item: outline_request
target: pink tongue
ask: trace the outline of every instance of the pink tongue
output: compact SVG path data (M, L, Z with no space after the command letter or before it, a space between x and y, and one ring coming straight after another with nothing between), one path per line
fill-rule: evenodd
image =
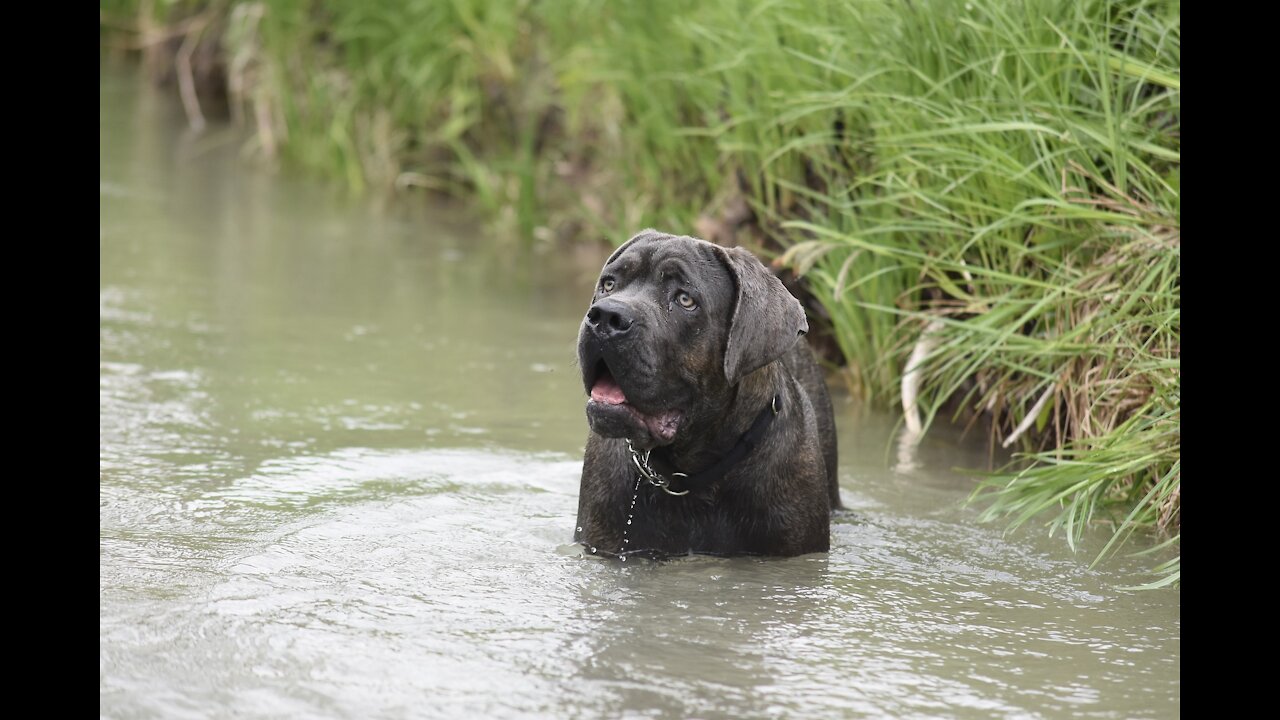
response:
M602 374L591 389L591 398L595 401L613 405L622 404L626 402L626 398L621 389L611 375L606 372Z

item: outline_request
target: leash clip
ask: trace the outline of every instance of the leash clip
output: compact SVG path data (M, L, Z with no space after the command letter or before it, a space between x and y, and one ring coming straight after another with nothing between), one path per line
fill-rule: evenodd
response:
M641 453L635 450L628 438L627 442L632 461L640 473L640 477L646 480L652 485L659 488L668 494L674 496L683 496L688 494L689 490L677 492L670 489L670 480L651 467L648 462L651 449ZM686 473L674 472L672 477L688 477Z

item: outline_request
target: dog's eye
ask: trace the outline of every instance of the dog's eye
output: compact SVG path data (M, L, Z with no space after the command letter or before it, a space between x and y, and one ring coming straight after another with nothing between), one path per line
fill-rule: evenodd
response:
M614 279L610 278L607 278L602 281L600 286L602 291L606 293L611 292L614 288L616 283Z
M676 294L676 300L683 309L690 310L696 308L696 303L692 297L687 293L682 291Z

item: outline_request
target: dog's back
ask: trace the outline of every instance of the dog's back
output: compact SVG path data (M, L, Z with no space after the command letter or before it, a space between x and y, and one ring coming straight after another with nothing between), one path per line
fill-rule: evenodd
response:
M800 338L782 359L783 363L804 389L814 410L818 434L827 473L828 491L832 510L842 508L840 500L837 461L837 447L833 406L823 372L805 338Z

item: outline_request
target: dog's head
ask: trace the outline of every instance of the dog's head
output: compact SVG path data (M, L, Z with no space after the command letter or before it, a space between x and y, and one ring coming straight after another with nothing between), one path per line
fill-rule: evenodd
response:
M579 333L578 355L588 395L587 414L591 429L602 436L629 438L638 450L673 443L683 427L710 427L732 398L734 386L751 373L780 358L808 328L802 306L752 254L739 248L727 249L698 239L644 230L622 245L606 261Z

